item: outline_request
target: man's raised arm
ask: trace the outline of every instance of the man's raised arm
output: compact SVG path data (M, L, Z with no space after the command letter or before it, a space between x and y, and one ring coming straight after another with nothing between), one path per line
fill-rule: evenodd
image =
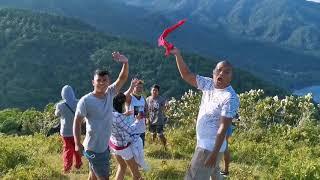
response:
M197 87L196 76L196 75L191 72L185 63L181 55L180 51L176 48L175 48L170 52L174 55L175 55L177 66L179 70L181 76L183 80L184 80L191 85L195 87Z
M128 77L129 70L129 66L127 57L126 57L118 52L113 52L112 55L114 60L115 60L123 64L122 68L116 81L114 82L115 86L116 92L120 92L119 91L125 83L127 81Z
M131 80L131 82L130 86L126 92L124 92L124 94L126 97L126 105L130 105L132 97L131 98L131 94L136 86L137 86L139 80L136 78L135 78Z

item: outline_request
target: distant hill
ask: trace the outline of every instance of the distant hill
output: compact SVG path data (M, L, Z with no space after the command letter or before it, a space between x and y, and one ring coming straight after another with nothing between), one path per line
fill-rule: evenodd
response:
M179 47L185 50L208 57L227 58L236 65L271 83L290 89L295 89L307 86L320 84L320 57L319 53L320 25L319 4L302 0L263 0L259 1L251 0L182 0L178 1L158 0L145 1L141 0L70 0L66 1L60 0L0 0L0 7L11 7L22 8L77 18L111 35L137 40L141 40L156 45L156 39L165 27L175 23L178 19L187 18L188 22L176 33L169 38Z
M187 17L197 23L209 28L222 27L226 30L237 35L244 36L248 38L277 43L290 47L299 48L307 51L311 51L319 55L320 46L319 42L320 36L320 5L302 0L263 0L259 1L251 0L200 0L196 1L190 0L173 1L165 0L152 0L148 1L138 0L119 0L126 4L143 8L166 15L167 18L178 17Z
M2 9L0 12L0 65L1 69L0 76L0 108L15 107L25 108L33 106L40 108L50 102L54 102L60 99L60 91L63 85L70 84L76 91L77 96L79 97L92 90L91 79L91 72L98 67L104 67L110 70L113 80L117 76L121 66L113 61L110 55L115 50L119 50L128 56L130 60L130 78L137 76L144 79L146 83L146 92L153 83L160 83L163 95L168 97L173 96L180 96L191 87L182 81L179 75L173 58L165 58L163 50L144 43L131 41L116 37L108 36L98 32L92 27L77 20L68 18L40 13L33 13L29 11L23 10ZM236 69L234 85L237 91L240 92L254 88L264 88L268 92L272 94L283 93L281 89L276 88L244 71ZM193 71L205 75L211 76L212 70L216 62L196 55L187 55L186 53L185 58Z

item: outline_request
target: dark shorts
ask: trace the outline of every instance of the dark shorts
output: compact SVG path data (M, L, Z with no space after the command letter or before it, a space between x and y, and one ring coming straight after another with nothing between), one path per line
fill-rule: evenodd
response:
M145 133L141 133L140 136L141 140L142 138L143 148L145 144Z
M150 125L149 127L149 131L154 134L155 133L157 133L159 135L163 135L164 127L163 125Z
M89 162L89 168L93 171L96 176L101 177L109 177L109 172L110 166L109 162L110 156L110 152L108 148L105 152L101 153L96 153L92 151L87 150L86 153L91 157L87 157L87 158Z
M220 180L224 179L223 178L220 174L219 164L224 152L218 152L217 157L216 163L214 168L209 168L205 167L205 161L210 157L211 153L211 152L205 149L198 147L197 147L194 154L193 155L190 165L185 176L184 180L209 180L211 176L212 177L211 179Z

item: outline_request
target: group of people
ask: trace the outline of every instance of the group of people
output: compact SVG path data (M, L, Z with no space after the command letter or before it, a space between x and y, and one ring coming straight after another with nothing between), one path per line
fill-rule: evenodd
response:
M146 125L148 123L153 141L158 136L162 144L166 147L166 139L163 132L166 119L163 112L167 101L159 95L160 86L155 84L151 88L151 96L145 99L143 95L143 81L139 79L133 79L129 88L123 94L120 90L128 79L129 69L129 60L117 51L112 54L114 60L122 64L122 68L116 81L111 84L110 75L106 70L95 70L92 81L93 91L84 95L78 102L70 85L63 87L61 94L64 100L56 105L56 114L61 120L61 132L63 143L64 172L69 172L72 166L74 155L75 159L75 168L80 168L82 164L81 158L83 154L89 162L89 179L109 179L109 155L113 154L118 164L116 179L124 179L126 168L130 169L134 180L143 179L139 169L149 169L144 160L144 152ZM185 177L186 180L222 179L219 167L219 162L227 148L226 135L227 129L231 126L231 122L237 113L240 104L238 96L230 85L232 77L232 65L227 61L220 61L213 70L213 78L205 77L191 73L185 63L179 50L175 47L170 53L175 56L178 69L183 80L203 92L198 115L196 129L197 143L195 151ZM85 120L86 126L86 135L82 144L81 140L81 126Z

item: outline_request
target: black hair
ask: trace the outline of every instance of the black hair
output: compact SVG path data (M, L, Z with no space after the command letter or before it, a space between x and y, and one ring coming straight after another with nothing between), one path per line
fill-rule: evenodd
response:
M123 106L126 100L126 96L122 93L121 92L119 93L114 97L113 102L113 107L117 112L122 113L123 113Z
M159 92L160 90L160 86L158 84L154 84L151 88L156 88Z
M109 72L107 70L97 69L96 69L93 74L95 77L95 75L102 76L106 76L104 75L109 76Z

